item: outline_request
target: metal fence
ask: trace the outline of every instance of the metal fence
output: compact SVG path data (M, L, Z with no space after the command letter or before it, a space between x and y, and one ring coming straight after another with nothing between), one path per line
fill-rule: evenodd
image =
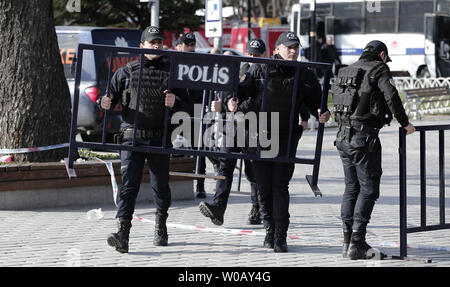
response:
M317 184L320 164L324 125L320 123L317 134L315 154L314 158L305 158L289 157L290 141L292 137L294 109L291 109L287 154L271 158L264 158L256 154L233 152L227 153L219 151L202 149L199 145L198 150L192 149L170 147L166 145L169 119L169 111L166 107L164 122L163 144L159 147L153 146L136 146L135 141L136 134L133 135L133 146L126 145L106 143L105 139L107 123L105 113L104 118L102 143L86 142L78 142L75 138L77 130L77 117L80 92L79 88L81 77L84 50L90 50L101 51L110 55L110 64L117 53L127 53L140 55L141 67L143 62L143 54L152 54L165 56L170 58L170 72L168 86L169 93L174 87L204 90L204 98L209 93L226 91L237 95L239 82L239 69L241 62L252 62L266 65L261 111L264 111L264 104L269 68L273 65L289 66L295 68L294 88L292 92L292 105L294 107L297 94L298 76L301 68L310 68L321 69L325 75L322 86L321 107L322 111L326 109L329 89L329 76L331 72L330 64L292 61L282 61L273 59L191 53L173 51L99 45L80 44L78 48L72 117L68 160L66 160L69 176L76 176L72 166L77 148L84 148L102 150L126 150L139 152L173 154L196 156L209 156L221 158L230 158L306 164L313 165L312 175L307 175L306 178L316 196L321 194ZM212 69L226 67L230 70L230 78L228 82L223 84L188 80L180 76L180 65L190 66L195 64ZM139 75L139 79L136 106L139 107L141 71ZM107 92L111 78L112 65L109 66ZM135 124L136 126L138 113L136 113ZM204 118L202 113L202 123Z
M399 91L403 91L405 89L428 88L429 87L442 87L446 86L450 87L450 77L446 78L423 78L401 77L396 77L397 78L394 78L396 87Z
M445 153L444 130L450 130L450 125L434 125L432 126L417 126L416 131L420 133L420 226L412 227L407 227L407 168L406 161L407 157L406 150L406 132L403 128L399 128L399 158L400 162L399 166L400 182L400 257L407 257L407 234L412 233L444 229L450 229L450 223L446 223L445 216ZM439 137L439 210L439 224L431 225L426 224L427 216L426 210L427 202L426 167L426 131L438 131Z

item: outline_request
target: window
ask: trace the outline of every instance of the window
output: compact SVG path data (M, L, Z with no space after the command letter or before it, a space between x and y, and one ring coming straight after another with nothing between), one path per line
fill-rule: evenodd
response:
M301 11L300 16L301 18L305 18L310 17L310 15L309 4L301 4L300 7Z
M439 12L450 13L450 0L437 0L436 12Z
M396 2L384 2L384 1L379 4L381 9L378 11L372 11L366 10L366 33L395 33L395 24L396 6Z
M363 7L363 3L354 3L349 2L345 3L334 3L334 15L336 18L335 25L336 23L335 30L336 34L361 33L362 33L363 21L363 16L362 12Z
M316 4L316 17L329 16L331 15L331 3L319 3L321 4ZM311 16L309 8L311 6L308 4L302 4L301 7L301 16L302 18L306 18Z
M331 16L331 3L322 3L320 4L316 4L316 16Z
M426 25L425 38L431 41L434 41L434 31L435 21L434 17L427 17L426 20Z
M299 12L295 11L293 14L292 20L293 26L292 24L293 28L293 31L295 35L298 35L298 26L299 16L298 18Z
M300 35L309 35L310 29L310 19L308 18L306 19L301 19L300 22Z
M78 45L78 34L74 33L57 33L58 44L60 49L61 60L63 64L64 72L66 79L75 79L75 60L76 52Z
M401 1L399 8L399 32L407 32L424 33L424 13L431 13L433 10L433 1Z
M139 30L127 29L100 29L98 30L93 30L92 35L93 43L101 45L109 45L121 47L139 47L141 33ZM120 52L116 53L112 59L112 63L108 53L101 51L95 51L95 57L98 79L104 80L108 79L109 68L112 64L112 74L119 68L125 65L129 62L139 59L139 54L133 54Z

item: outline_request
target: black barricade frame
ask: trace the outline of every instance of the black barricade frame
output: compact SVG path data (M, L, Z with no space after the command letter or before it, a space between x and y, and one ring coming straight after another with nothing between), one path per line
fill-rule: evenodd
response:
M101 51L110 54L110 65L108 73L107 90L105 94L109 92L110 83L112 75L112 59L115 53L124 53L139 54L142 64L144 54L150 54L166 56L170 58L170 73L168 87L169 92L175 87L191 88L204 90L204 100L207 92L228 91L237 94L239 79L239 67L241 62L253 62L267 65L263 96L263 105L261 111L264 111L264 97L266 89L268 71L269 65L279 65L295 67L296 73L290 118L288 149L289 152L292 133L295 102L299 68L303 67L321 69L324 73L320 110L325 111L327 105L331 65L326 63L303 62L293 61L285 61L266 58L259 58L210 54L195 53L139 48L121 47L102 45L79 44L77 54L75 84L68 159L66 160L69 176L74 177L73 163L77 149L82 148L105 150L124 150L142 152L186 155L195 156L208 156L224 158L243 159L314 165L312 175L305 176L315 195L322 195L318 186L318 179L324 128L324 124L320 123L317 131L316 146L314 158L302 158L283 156L271 158L262 158L257 155L233 152L229 153L211 150L190 149L180 148L170 148L166 146L169 115L169 108L166 107L164 125L163 143L161 147L149 146L135 146L135 133L132 146L105 143L107 120L107 111L104 112L102 143L86 142L77 142L75 138L77 131L77 119L80 91L81 71L83 59L83 50ZM205 77L206 82L192 83L182 78L186 71L181 65L190 63L201 64L203 69L216 69L219 74L219 66L227 68L231 79L225 83L224 78ZM139 73L137 103L139 105L142 68ZM203 124L205 103L203 99L201 120Z
M420 226L416 227L407 227L407 186L406 143L406 130L400 126L399 131L399 172L400 178L399 183L400 197L400 258L407 258L407 234L428 231L450 229L450 223L445 223L445 172L444 139L444 130L450 130L450 125L432 125L428 126L416 126L416 132L420 132L420 201L421 211ZM426 225L426 138L426 131L438 131L439 135L439 220L439 224L431 225Z

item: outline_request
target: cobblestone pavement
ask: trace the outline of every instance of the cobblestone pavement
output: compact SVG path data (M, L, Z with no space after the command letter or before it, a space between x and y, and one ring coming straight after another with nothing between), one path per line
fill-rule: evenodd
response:
M344 185L342 166L333 142L337 128L326 128L320 170L319 185L324 197L314 197L304 175L312 173L312 165L297 165L290 187L290 224L288 244L290 252L280 254L262 247L264 229L260 226L248 225L246 221L251 207L248 182L243 178L240 192L232 192L223 226L217 227L200 214L198 207L200 200L174 201L169 211L169 247L154 247L152 243L154 224L134 219L130 237L130 253L119 254L106 244L106 236L116 230L115 206L78 206L63 208L0 211L0 227L2 231L0 249L0 266L168 266L183 267L198 266L221 267L257 267L356 266L360 267L371 266L450 266L450 252L413 248L408 248L408 255L432 259L432 264L417 260L362 260L352 261L341 257L341 238L340 203ZM390 255L399 255L399 248L388 244L399 242L399 209L398 124L394 122L391 126L383 129L380 135L383 147L383 172L380 197L376 204L368 230L367 241ZM407 137L408 163L408 224L419 225L420 218L418 133ZM431 132L427 139L427 175L428 191L427 224L437 224L439 219L438 176L438 141L437 132ZM412 245L420 244L450 249L450 230L439 230L408 235L408 243ZM316 131L308 131L303 134L298 150L298 156L312 158L314 152ZM154 203L137 204L136 215L154 221ZM414 123L420 125L450 123L450 117L436 117ZM101 220L87 220L86 212L95 208L101 208L105 215ZM213 197L214 180L207 180L208 201ZM447 161L445 169L447 197L449 192L450 166ZM446 142L445 153L450 155L450 137L447 131L445 137ZM233 234L233 229L253 231L249 234ZM450 211L448 199L445 205L448 220ZM232 189L237 189L237 171Z

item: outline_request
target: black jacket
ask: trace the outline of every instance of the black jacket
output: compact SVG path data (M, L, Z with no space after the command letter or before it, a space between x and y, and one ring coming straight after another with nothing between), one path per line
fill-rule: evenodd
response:
M379 90L383 95L390 110L402 127L406 127L409 123L409 121L400 98L394 82L389 68L387 64L382 64L373 70L369 76L372 87ZM358 62L362 62L377 61L381 63L382 61L379 56L375 53L371 52L364 52L359 58ZM376 119L370 119L366 124L370 126L376 127L380 124L374 120Z
M278 111L284 114L280 114L280 133L285 133L289 125L289 118L293 88L293 82L295 74L295 68L281 65L273 65L271 69L270 75L282 81L279 85L286 88L281 91L274 89L266 91L265 108L266 112ZM296 106L294 110L294 127L299 124L299 115L301 114L302 120L307 121L310 113L317 118L319 117L317 110L320 108L322 90L317 78L311 70L305 68L301 68L302 79L299 83L296 98ZM259 112L261 108L261 95L264 89L264 80L267 66L259 64L253 64L241 80L238 96L239 100L239 106L238 111L246 112L250 111ZM276 103L280 103L286 107L275 107ZM273 58L276 59L282 59L277 53Z
M124 91L128 89L130 85L130 74L127 66L123 66L117 70L114 74L111 79L110 86L109 95L113 97L112 102L111 109L113 108L122 100ZM171 114L178 111L182 111L190 113L192 108L192 102L190 98L191 96L187 89L178 89L178 88L171 91L176 97L175 101L175 105L170 109ZM151 60L144 58L143 64L154 69L168 70L170 63L166 57L160 57L154 60ZM101 99L97 102L100 103ZM165 96L162 93L161 96ZM162 122L165 119L161 119Z

